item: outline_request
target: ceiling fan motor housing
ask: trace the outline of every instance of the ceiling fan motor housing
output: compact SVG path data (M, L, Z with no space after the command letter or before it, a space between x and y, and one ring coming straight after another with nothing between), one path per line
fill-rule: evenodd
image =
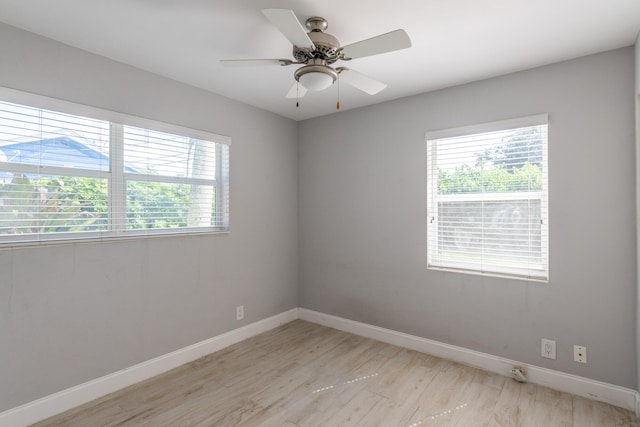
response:
M313 52L305 48L293 47L293 55L296 61L306 63L311 59L321 59L325 60L327 64L331 64L335 62L339 59L338 52L340 44L337 38L330 34L324 32L328 25L326 19L319 17L311 17L306 22L306 27L311 31L307 34L312 41L316 48Z

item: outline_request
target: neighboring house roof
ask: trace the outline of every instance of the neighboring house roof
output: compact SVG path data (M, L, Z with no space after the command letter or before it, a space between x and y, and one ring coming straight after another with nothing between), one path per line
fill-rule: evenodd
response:
M0 143L0 161L22 164L77 168L108 171L109 167L109 160L108 156L90 146L80 138L65 135L45 139L21 141L8 141ZM136 173L135 169L125 166L125 172Z

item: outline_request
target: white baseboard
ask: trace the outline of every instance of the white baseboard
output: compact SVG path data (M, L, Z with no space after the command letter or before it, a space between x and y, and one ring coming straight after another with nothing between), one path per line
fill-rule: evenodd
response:
M391 344L415 350L508 376L513 365L527 366L527 374L529 382L618 406L633 411L640 418L640 395L637 391L549 369L525 364L515 361L363 323L302 308L296 308L144 362L122 370L70 388L0 413L0 427L13 427L26 426L155 376L246 339L296 319L300 319Z
M26 426L47 418L147 379L193 361L203 356L214 352L298 318L298 309L296 308L228 332L141 363L122 370L70 388L0 413L0 426L13 427Z
M306 309L300 307L299 312L300 319L391 344L411 349L479 368L487 371L509 376L512 366L526 366L528 381L533 383L576 395L607 403L633 411L638 415L640 408L640 402L637 391L565 373L544 368L525 364L512 360L403 333Z

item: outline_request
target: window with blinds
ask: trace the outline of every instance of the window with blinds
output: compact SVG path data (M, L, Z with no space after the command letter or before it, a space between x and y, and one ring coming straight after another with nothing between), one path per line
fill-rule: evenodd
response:
M548 252L547 115L530 117L475 126L427 133L427 211L428 268L445 269L478 274L496 275L544 281L548 280Z
M225 202L228 198L228 146L208 141L128 126L124 126L124 151L126 207L126 229L157 229L193 227L211 227L222 230L226 225L228 220Z
M229 145L215 140L226 138L208 134L203 138L163 132L7 102L0 102L0 243L24 242L99 237L111 237L158 233L227 231L229 219ZM173 127L165 124L157 124L164 129Z

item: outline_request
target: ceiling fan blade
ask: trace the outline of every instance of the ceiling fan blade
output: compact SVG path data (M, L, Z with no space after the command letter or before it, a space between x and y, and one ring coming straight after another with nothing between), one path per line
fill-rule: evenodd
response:
M345 58L349 59L353 59L365 57L389 52L403 49L411 47L411 40L404 30L400 29L391 32L354 43L343 47L342 51Z
M290 65L293 61L286 59L244 59L240 60L220 60L221 64L226 67L242 67L265 66L273 66L277 65L282 66Z
M375 95L387 87L387 85L366 75L347 68L341 68L339 76L340 81L349 84L358 89L371 95Z
M308 48L311 50L315 50L316 48L314 44L307 34L304 28L297 18L292 10L288 9L263 9L262 12L273 25L277 27L282 34L294 45L300 48Z
M307 89L305 88L300 84L296 81L293 85L288 92L285 97L290 99L293 98L303 98L307 91Z

